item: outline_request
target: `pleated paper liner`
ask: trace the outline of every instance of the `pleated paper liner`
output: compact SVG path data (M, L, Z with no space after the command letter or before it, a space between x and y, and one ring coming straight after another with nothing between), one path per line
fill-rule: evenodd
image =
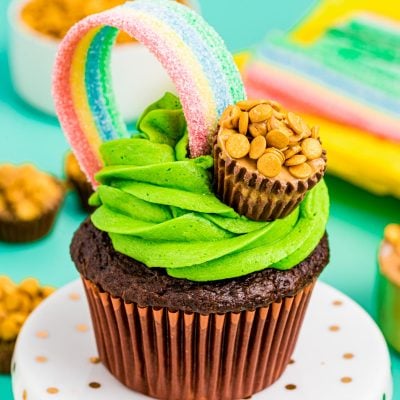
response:
M17 340L8 341L4 341L0 339L0 374L9 374L11 369L11 361L16 341Z
M22 221L12 220L10 221L0 220L0 240L2 241L14 243L23 243L37 240L47 235L51 229L54 223L61 203L38 218L31 221Z
M69 177L68 181L70 185L77 193L82 207L86 212L91 213L95 210L95 207L89 206L88 201L90 197L93 193L93 189L90 183L86 181L73 179Z
M220 199L226 204L235 209L240 215L244 215L250 219L258 221L271 221L279 218L283 218L290 214L304 198L306 192L315 186L323 177L324 171L316 173L306 180L298 180L296 184L289 182L283 182L265 177L254 171L249 171L235 160L228 157L223 156L221 148L216 143L214 146L214 179L215 191Z
M295 295L253 311L243 311L238 313L212 314L207 315L170 310L166 308L140 307L136 304L126 303L121 298L115 298L100 289L90 281L83 279L89 303L100 358L109 371L123 384L134 390L155 398L173 400L207 399L214 400L243 399L269 386L279 378L287 366L294 349L314 284L309 285Z

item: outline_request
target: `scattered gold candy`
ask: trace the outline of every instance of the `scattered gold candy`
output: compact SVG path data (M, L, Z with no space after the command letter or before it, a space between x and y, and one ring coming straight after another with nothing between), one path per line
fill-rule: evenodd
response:
M278 103L272 100L245 100L230 106L224 111L220 120L220 126L219 137L224 141L227 153L233 158L240 158L247 157L257 161L257 168L260 173L268 177L276 177L283 168L288 171L294 177L298 179L307 179L313 172L313 167L307 161L322 158L323 151L319 138L319 129L316 125L310 129L304 120L296 113L288 112Z
M302 164L306 162L307 161L307 157L303 155L294 155L294 156L286 160L285 165L288 166L294 166Z
M40 287L39 282L33 278L27 278L18 285L14 283L6 276L0 276L0 340L7 341L15 340L19 332L21 327L32 310L45 298L55 290L49 287Z
M258 159L263 155L266 148L266 140L264 136L258 136L251 142L250 147L249 157L252 159Z
M248 130L249 120L249 113L247 112L242 112L239 119L239 132L242 134L246 135L246 134Z
M272 153L267 153L258 159L257 166L258 171L267 177L272 178L276 176L280 173L281 169L281 164L280 160L278 156Z
M301 144L302 151L305 156L310 160L316 159L321 157L322 155L322 147L320 143L317 139L311 138L306 138Z
M304 179L309 177L312 173L312 168L306 163L304 163L302 164L290 167L289 168L289 172L295 177L299 179Z
M289 143L289 138L284 132L274 129L276 130L271 130L266 136L266 140L268 145L276 148L279 149L285 148Z
M227 139L226 144L226 149L229 155L233 158L240 158L244 157L249 153L250 147L250 143L247 137L241 134L233 134Z

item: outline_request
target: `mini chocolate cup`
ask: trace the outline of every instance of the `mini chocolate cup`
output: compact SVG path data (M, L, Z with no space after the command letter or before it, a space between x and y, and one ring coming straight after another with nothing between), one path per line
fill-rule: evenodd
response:
M31 221L9 220L0 220L0 241L3 241L13 243L22 243L35 241L47 235L53 227L57 214L61 205L61 201L59 204L49 211L45 213L38 218Z
M82 207L86 212L91 213L95 210L95 207L90 206L88 202L90 197L93 193L94 191L91 184L88 181L75 179L68 177L68 182L69 184L77 193Z
M13 353L15 346L16 340L8 341L4 341L0 340L0 374L9 374L11 371L11 362Z
M285 369L293 352L312 291L314 283L308 285L292 297L287 297L268 306L236 313L212 314L204 315L165 308L143 307L133 303L125 303L122 299L113 297L88 280L83 279L90 308L99 355L103 363L120 382L136 391L155 398L172 400L177 399L196 399L222 400L247 398L269 386L279 378Z
M299 180L294 182L283 182L279 180L268 178L255 171L250 171L241 165L235 160L224 154L218 144L214 144L214 190L221 201L228 205L241 215L256 221L271 221L276 219L283 218L290 214L299 204L304 198L306 193L316 185L324 175L324 171L318 172L306 180Z

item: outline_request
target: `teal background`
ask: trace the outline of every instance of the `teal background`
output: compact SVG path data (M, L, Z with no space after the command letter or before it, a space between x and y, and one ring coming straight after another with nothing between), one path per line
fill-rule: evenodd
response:
M385 224L396 221L400 223L398 199L376 197L329 175L327 181L329 186L332 204L328 229L330 237L332 257L330 265L322 275L322 279L350 296L375 317L375 302L376 254ZM8 0L0 0L0 162L10 161L16 163L29 161L46 171L62 176L62 159L68 147L55 119L38 113L20 100L14 92L10 80L7 55L7 35L6 12ZM12 245L0 244L0 273L9 275L16 281L30 275L38 276L44 284L62 285L78 277L69 258L68 247L73 232L85 215L80 211L76 197L69 193L53 232L46 238L36 243L27 245ZM203 15L223 36L232 51L242 50L261 40L268 30L277 28L288 29L304 15L314 2L309 0L283 0L276 2L261 0L201 0ZM11 400L10 378L0 375L0 400ZM395 400L400 400L400 359L393 354L393 367L396 386Z

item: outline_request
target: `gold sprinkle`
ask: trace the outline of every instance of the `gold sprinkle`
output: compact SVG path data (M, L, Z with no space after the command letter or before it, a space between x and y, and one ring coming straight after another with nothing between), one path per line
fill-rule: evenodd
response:
M294 390L298 387L296 385L292 384L288 384L284 387L288 390Z
M342 377L341 380L342 383L347 384L352 382L352 378L350 377Z
M343 302L339 300L336 300L331 303L335 306L342 306L343 304Z
M47 357L41 356L37 356L35 359L36 362L41 363L46 363L48 361Z
M89 388L90 387L94 389L97 389L101 387L101 384L97 382L90 382L89 384Z
M86 332L90 329L89 328L86 324L80 324L76 325L76 330L79 332Z
M47 393L52 394L57 394L59 391L59 389L55 387L50 387L46 389Z
M343 353L343 358L346 359L350 359L354 358L354 355L351 353L345 353L344 355Z
M90 363L95 364L101 363L100 362L100 358L96 356L92 357L89 358Z
M76 301L80 300L81 297L79 293L73 292L69 294L69 299L73 301Z
M329 330L333 332L336 332L340 330L340 327L336 325L333 325L329 327Z
M43 339L48 338L49 334L47 331L43 330L41 331L37 331L36 333L36 337Z

